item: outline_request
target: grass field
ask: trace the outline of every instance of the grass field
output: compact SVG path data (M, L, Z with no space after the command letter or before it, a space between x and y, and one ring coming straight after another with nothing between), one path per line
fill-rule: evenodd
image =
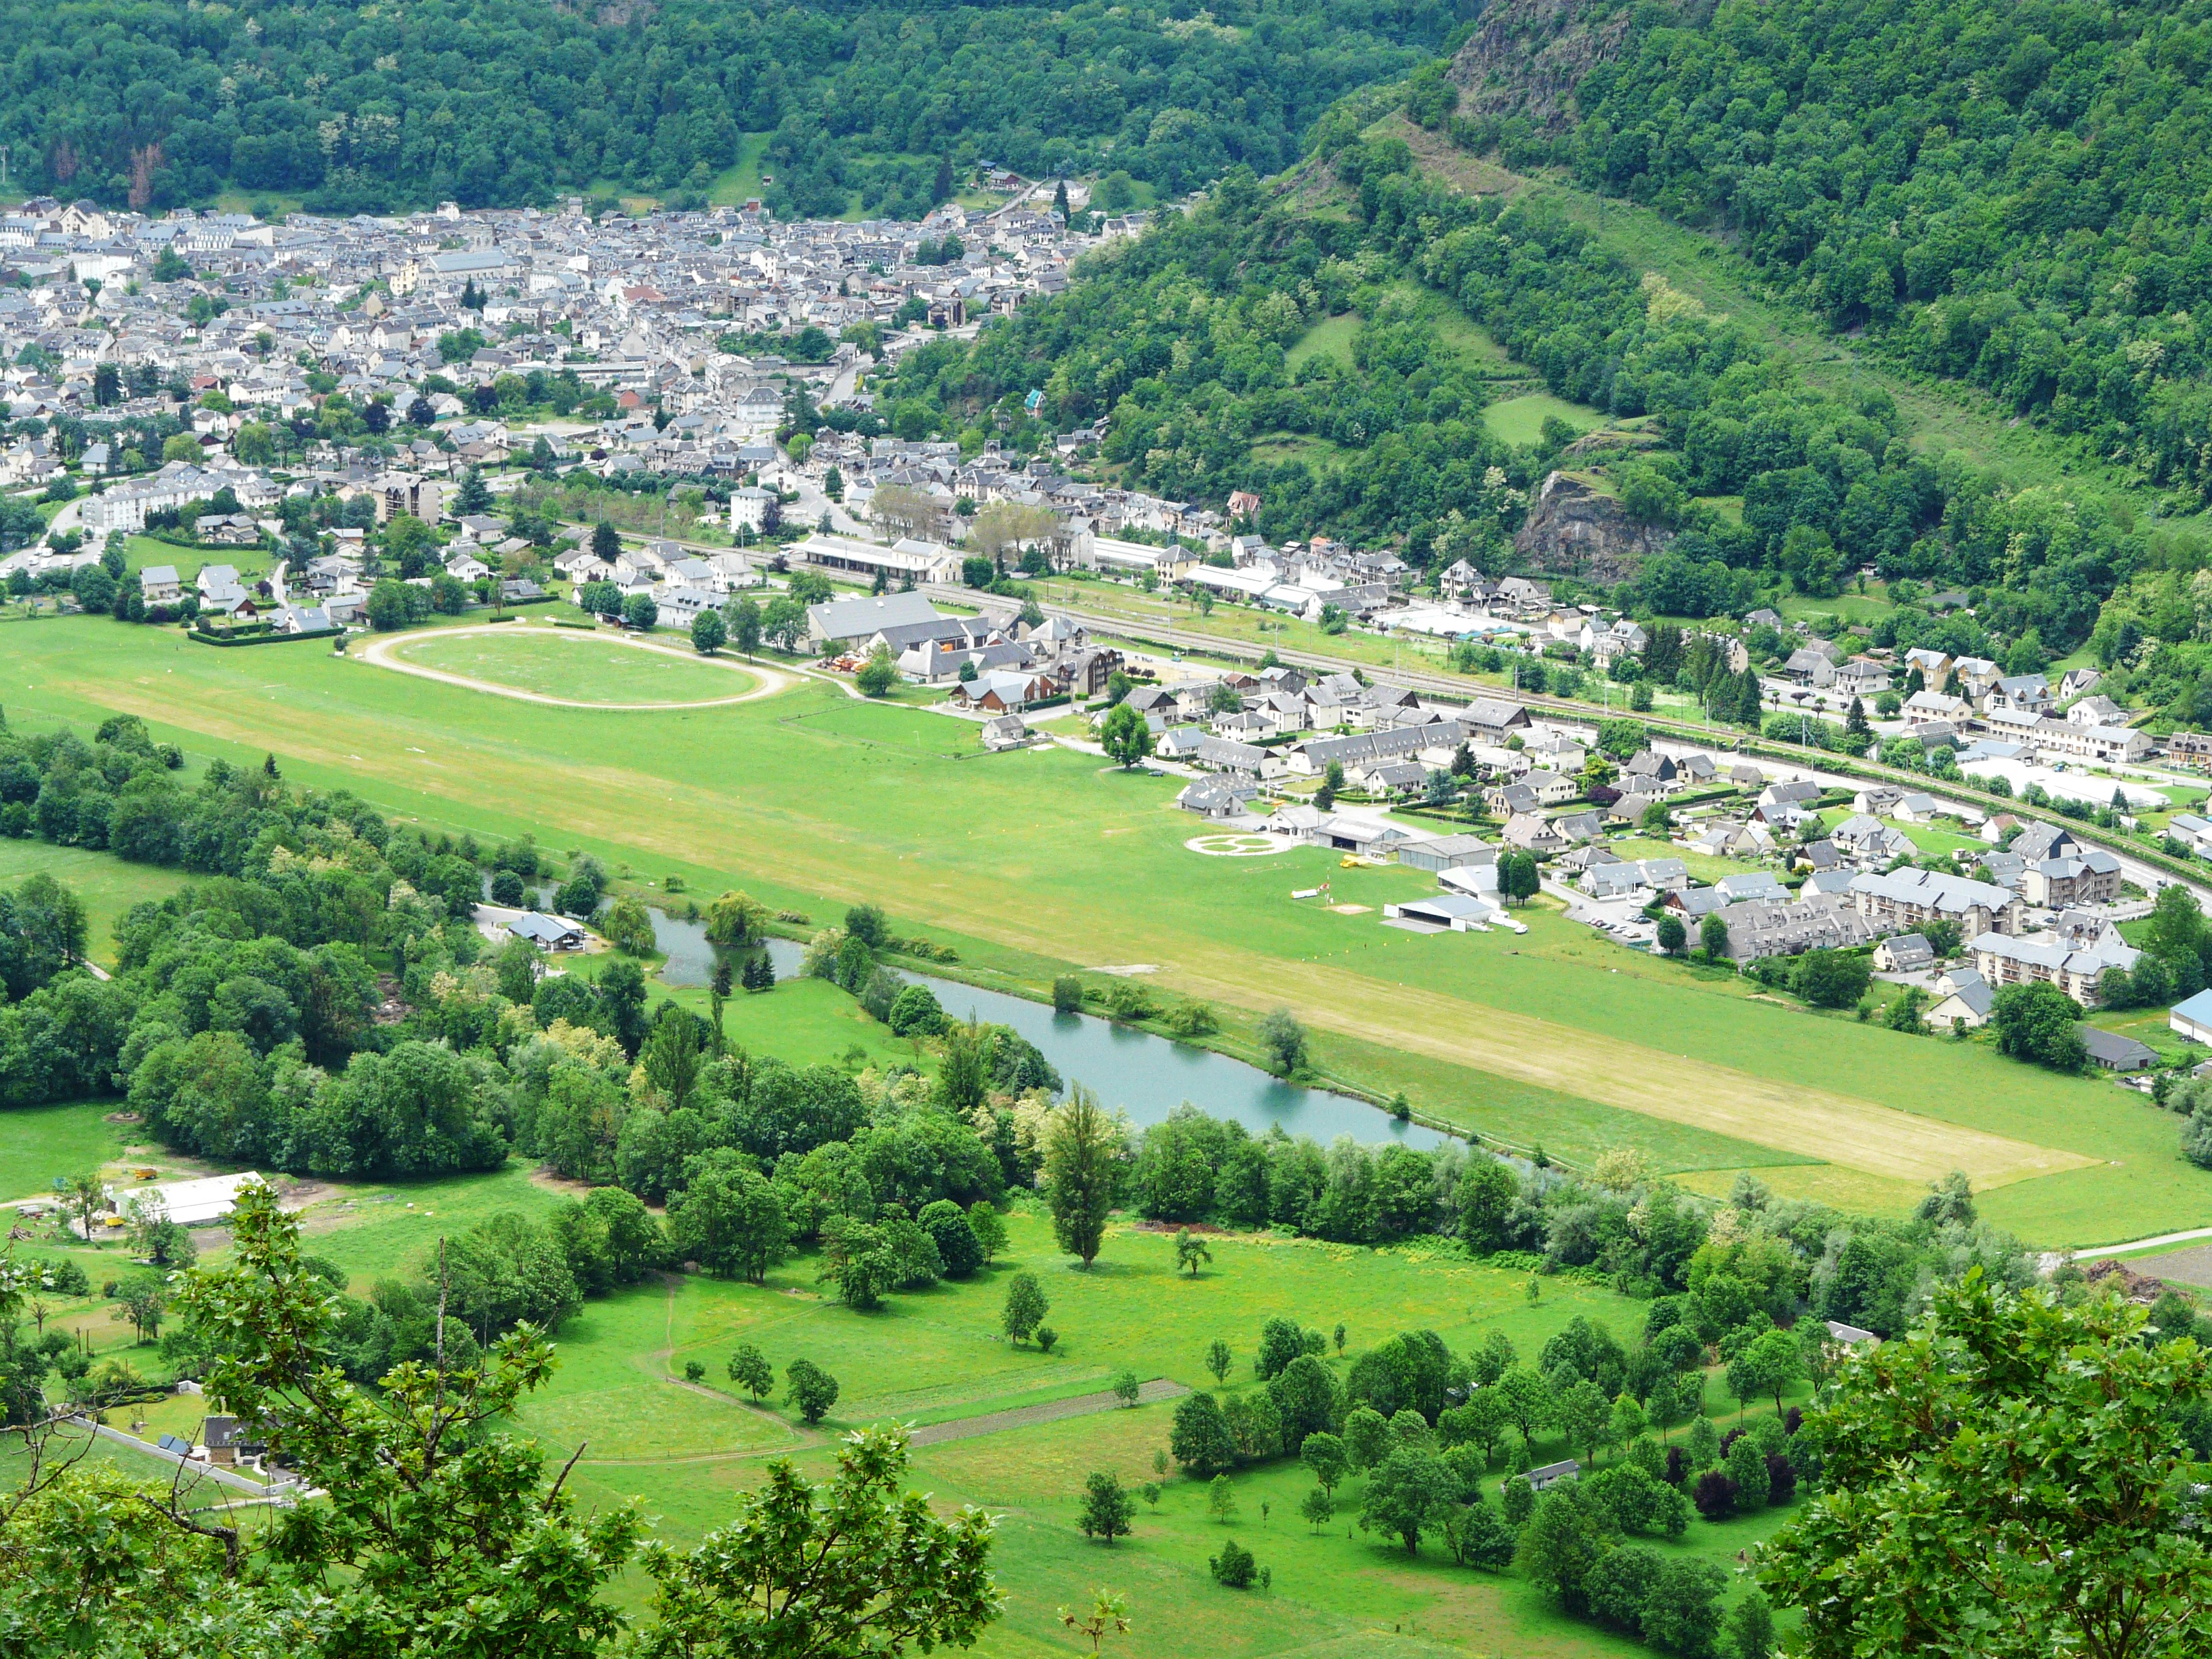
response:
M1426 878L1401 868L1342 872L1318 848L1262 860L1196 860L1172 780L1122 774L1068 750L979 755L969 728L919 711L860 703L823 685L726 708L633 714L538 707L407 677L326 653L209 653L155 631L73 618L23 632L10 719L93 725L104 711L136 712L194 751L253 762L271 749L295 781L354 787L392 812L494 839L532 830L548 848L587 850L708 894L742 884L767 903L830 915L854 901L883 903L898 927L957 945L965 971L1033 994L1069 967L1151 962L1164 988L1215 1002L1236 1048L1266 1008L1284 1003L1310 1024L1321 1065L1382 1095L1401 1087L1425 1114L1574 1158L1623 1139L1715 1183L1732 1167L1777 1167L1777 1186L1849 1202L1900 1207L1954 1165L1989 1189L1984 1212L2045 1244L2106 1240L2201 1223L2212 1180L2179 1158L2173 1119L2107 1084L2015 1066L1984 1047L1917 1040L1763 999L1747 981L1711 978L1611 945L1553 915L1534 914L1527 938L1414 935L1285 902L1288 890L1332 875L1341 899L1373 905L1426 890Z
M91 959L106 966L113 964L113 925L134 903L164 898L183 883L181 873L153 866L131 864L103 853L57 846L43 842L0 838L0 887L14 887L23 877L41 872L51 874L68 886L83 903L87 915L87 949Z
M0 1117L0 1202L49 1194L55 1181L104 1165L120 1154L124 1144L118 1127L106 1121L113 1103L73 1103L10 1109Z
M453 638L430 634L398 646L394 656L408 664L531 693L577 702L617 704L698 702L743 695L758 682L724 659L688 660L665 653L641 650L622 640L569 631L511 626L503 632L480 632Z
M1352 362L1352 345L1364 322L1356 313L1345 313L1314 324L1285 351L1286 366L1294 372L1304 363L1320 356L1332 357L1348 367Z
M1545 420L1557 418L1573 427L1579 434L1605 424L1605 417L1598 410L1542 392L1527 394L1488 405L1482 411L1483 422L1495 436L1513 445L1534 444L1540 441Z
M1261 1322L1279 1314L1327 1331L1346 1323L1349 1356L1401 1329L1434 1328L1456 1352L1502 1328L1526 1357L1575 1315L1588 1315L1632 1340L1644 1310L1608 1291L1552 1280L1532 1305L1518 1276L1416 1250L1378 1252L1266 1237L1216 1237L1213 1264L1195 1279L1176 1273L1169 1234L1118 1226L1089 1273L1055 1254L1042 1218L1018 1207L1008 1253L983 1273L858 1315L822 1297L811 1257L777 1269L764 1287L690 1277L652 1284L591 1304L560 1334L561 1368L521 1420L559 1459L586 1443L572 1480L589 1502L641 1498L670 1540L686 1544L720 1520L772 1456L791 1455L811 1473L826 1473L836 1435L871 1422L943 1422L1102 1389L1120 1369L1210 1389L1202 1352L1218 1335L1238 1356L1231 1387L1251 1388L1249 1360ZM942 1504L977 1503L1000 1517L994 1562L1009 1597L1006 1615L980 1644L987 1655L1073 1650L1055 1611L1103 1582L1127 1593L1135 1625L1126 1653L1187 1654L1198 1639L1254 1654L1387 1647L1568 1655L1635 1653L1638 1649L1559 1618L1516 1577L1463 1571L1433 1542L1417 1559L1354 1528L1359 1481L1340 1491L1338 1519L1317 1536L1295 1513L1311 1481L1295 1463L1271 1464L1236 1476L1233 1534L1273 1568L1273 1589L1245 1597L1213 1586L1204 1565L1223 1534L1196 1480L1170 1478L1157 1511L1139 1507L1135 1534L1110 1550L1082 1540L1073 1522L1085 1477L1110 1468L1132 1488L1152 1478L1154 1451L1164 1449L1172 1406L1160 1403L948 1442L915 1453L916 1480ZM775 1396L756 1407L727 1383L724 1364L738 1342L756 1343L778 1369L803 1356L839 1379L840 1400L818 1431L799 1425ZM1060 1342L1050 1355L1007 1343L997 1325L1006 1277L1024 1267L1042 1279ZM1699 1522L1674 1548L1723 1562L1786 1520L1786 1509L1716 1527ZM360 1278L391 1271L386 1243L342 1221L316 1237L316 1249ZM708 1368L702 1386L677 1381L694 1358ZM1539 1458L1567 1452L1540 1440ZM1715 1384L1708 1409L1727 1410Z

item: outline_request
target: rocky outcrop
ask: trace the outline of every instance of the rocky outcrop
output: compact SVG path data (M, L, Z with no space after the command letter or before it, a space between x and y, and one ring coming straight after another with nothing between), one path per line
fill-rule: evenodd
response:
M1448 74L1462 91L1459 112L1472 117L1522 115L1543 131L1560 132L1573 124L1572 92L1591 69L1618 56L1630 30L1631 8L1614 0L1504 0L1486 10L1481 24L1457 53Z
M1561 471L1548 474L1515 541L1516 550L1534 574L1565 575L1613 586L1634 576L1644 557L1666 547L1672 540L1671 532L1632 521L1615 498Z

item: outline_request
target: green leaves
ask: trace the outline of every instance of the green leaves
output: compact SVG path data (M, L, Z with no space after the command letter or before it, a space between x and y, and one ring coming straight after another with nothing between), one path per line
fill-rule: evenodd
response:
M2175 1426L2180 1409L2212 1394L2205 1355L2192 1339L2145 1346L2142 1311L2109 1298L2068 1307L2041 1290L2003 1292L1973 1269L1959 1286L1938 1293L1924 1322L1910 1334L1844 1365L1836 1393L1805 1424L1825 1458L1825 1490L1771 1545L1760 1577L1771 1594L1808 1607L1802 1650L1814 1659L1916 1651L1973 1654L2002 1659L2075 1651L2108 1659L2202 1651L2212 1638L2212 1561L2195 1531L2190 1460Z

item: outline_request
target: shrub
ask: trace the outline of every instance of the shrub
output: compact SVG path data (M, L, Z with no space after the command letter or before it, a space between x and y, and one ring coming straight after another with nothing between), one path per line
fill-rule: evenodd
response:
M802 1358L792 1361L787 1368L787 1401L797 1407L804 1421L811 1425L818 1423L838 1398L839 1386L831 1376L811 1362Z
M1208 1559L1209 1570L1217 1583L1227 1588L1242 1589L1249 1588L1257 1575L1257 1564L1252 1553L1231 1540L1225 1540L1220 1552Z

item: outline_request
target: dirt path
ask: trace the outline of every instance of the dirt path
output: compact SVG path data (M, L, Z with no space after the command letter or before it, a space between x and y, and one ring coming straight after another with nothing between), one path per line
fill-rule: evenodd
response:
M1110 1390L919 1427L913 1431L910 1443L917 1447L967 1438L1121 1408L1122 1401ZM1167 1379L1154 1379L1140 1385L1138 1401L1147 1404L1180 1397L1190 1392L1185 1385Z
M489 635L514 638L514 628L488 625L425 633L405 632L375 640L360 653L360 659L377 666L447 684L541 705L599 711L678 711L728 706L778 695L799 682L799 674L753 662L740 663L723 657L707 657L635 637L578 629L531 629L527 637L616 641L629 648L666 655L683 661L718 665L757 678L758 685L728 697L698 701L637 703L610 703L564 699L428 667L400 659L398 648L409 644Z

